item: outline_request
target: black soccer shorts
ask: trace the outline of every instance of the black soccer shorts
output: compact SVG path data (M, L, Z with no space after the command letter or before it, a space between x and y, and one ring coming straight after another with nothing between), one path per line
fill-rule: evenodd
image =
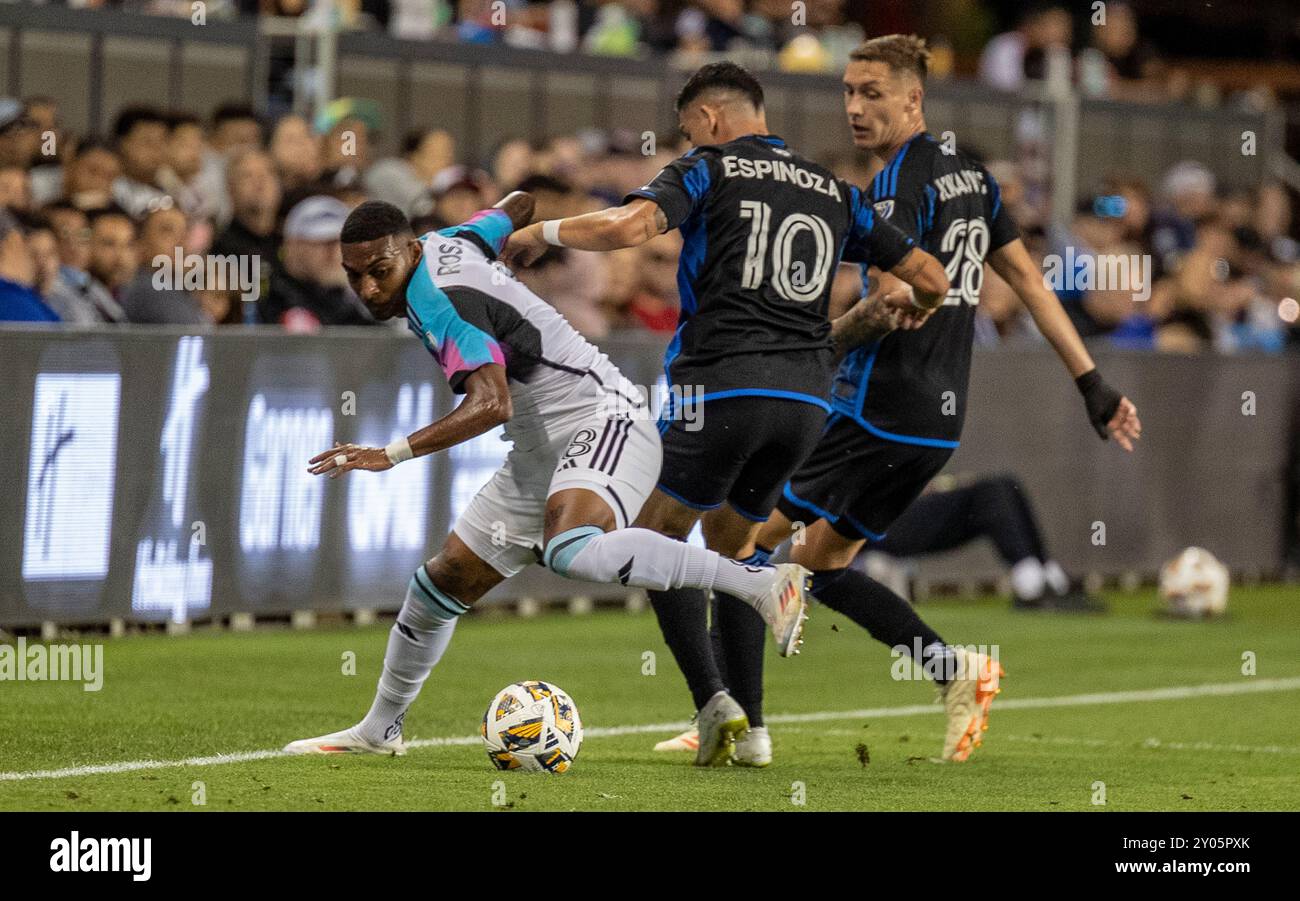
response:
M786 482L816 445L828 415L824 409L808 402L768 396L743 395L705 401L698 412L700 418L695 424L682 416L660 423L663 441L663 463L657 488L676 500L697 510L712 510L725 502L742 515L757 522L765 521L773 510Z
M931 479L943 469L954 449L905 443L879 438L841 414L832 414L814 451L785 486L777 507L792 522L810 523L824 518L838 534L853 540L880 540L897 517L919 496Z

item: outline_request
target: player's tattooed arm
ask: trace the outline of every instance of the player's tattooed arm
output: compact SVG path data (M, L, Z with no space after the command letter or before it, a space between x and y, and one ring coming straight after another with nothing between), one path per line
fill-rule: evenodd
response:
M879 302L878 298L863 297L844 314L832 321L832 330L831 335L837 357L841 357L854 348L877 340L897 328L894 311Z
M411 456L418 457L433 453L464 442L485 433L509 420L513 412L504 366L493 363L474 370L464 380L466 399L450 413L408 437ZM309 472L317 475L328 474L332 479L351 470L385 471L394 465L385 448L367 447L350 444L339 444L313 457L309 462Z
M552 242L545 233L548 225L552 232L551 237L561 246L590 251L609 251L640 245L668 230L668 218L656 202L644 198L638 198L624 205L547 223L539 222L513 233L507 241L500 258L508 265L529 265L541 256Z
M946 297L950 284L943 267L935 257L918 247L914 247L900 262L888 272L912 287L912 293L897 300L892 300L893 294L885 298L886 302L901 309L910 306L930 310L938 308Z

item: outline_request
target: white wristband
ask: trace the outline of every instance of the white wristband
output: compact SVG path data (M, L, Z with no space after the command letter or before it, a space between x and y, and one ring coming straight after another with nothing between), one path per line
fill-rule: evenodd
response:
M561 220L555 219L544 221L542 225L542 236L545 242L553 246L562 247L566 246L561 240L559 234L559 229Z
M404 437L395 440L385 447L385 453L391 463L395 465L401 462L412 459L414 455L408 439L409 438Z

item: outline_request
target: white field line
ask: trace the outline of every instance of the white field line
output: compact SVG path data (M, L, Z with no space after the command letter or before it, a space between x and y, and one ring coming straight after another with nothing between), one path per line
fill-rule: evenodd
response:
M1256 679L1238 682L1036 698L1009 698L996 702L997 711L1151 702L1258 693L1300 690L1300 677L1276 679ZM0 782L9 782L91 776L180 767L201 767L264 760L288 756L282 750L260 750L165 761L142 760L23 772L0 772ZM771 715L764 718L770 723L787 724L915 716L938 713L940 708L933 704L851 710ZM584 738L601 738L647 733L670 733L683 731L690 724L685 721L662 723L584 729ZM409 748L475 745L481 741L479 735L411 740L407 744ZM1184 747L1195 749L1202 743L1188 743ZM1180 743L1166 743L1161 747L1174 747Z
M1228 753L1300 755L1300 747L1289 747L1274 745L1257 746L1234 744L1218 744L1200 741L1194 742L1165 741L1150 736L1140 742L1141 748L1155 750L1171 750ZM1008 735L995 728L989 734L993 742L1010 742L1030 744L1096 747L1119 747L1132 748L1139 742L1122 740L1063 736ZM868 735L860 730L844 729L815 729L797 726L787 731L841 737L864 737Z

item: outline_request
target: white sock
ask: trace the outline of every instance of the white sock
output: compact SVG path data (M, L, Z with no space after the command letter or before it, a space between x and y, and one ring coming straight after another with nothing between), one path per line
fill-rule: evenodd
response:
M1011 566L1010 579L1013 591L1016 597L1022 600L1033 601L1041 597L1046 581L1043 565L1035 557L1028 557Z
M1064 594L1070 590L1069 578L1057 562L1049 559L1044 565L1044 574L1048 585L1055 594Z
M434 587L422 565L409 584L404 602L395 624L390 631L384 663L375 698L368 713L354 729L359 736L375 745L400 737L405 713L417 697L432 669L443 655L451 639L457 620L468 608Z
M768 566L746 566L710 550L694 546L645 529L633 528L604 532L593 526L566 531L548 543L545 559L550 568L567 577L601 583L619 583L652 590L679 588L715 589L734 595L767 615L761 608L775 579L775 568Z

